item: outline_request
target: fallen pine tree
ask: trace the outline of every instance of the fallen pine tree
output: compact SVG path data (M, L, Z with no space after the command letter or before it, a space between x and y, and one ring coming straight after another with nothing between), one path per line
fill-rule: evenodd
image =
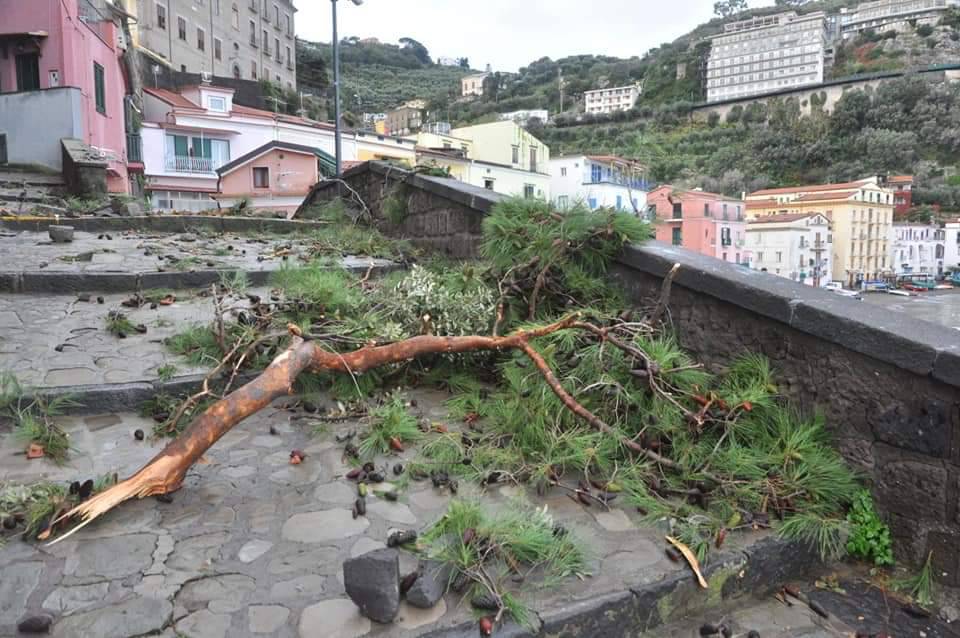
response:
M378 283L307 265L280 272L270 301L257 298L242 310L230 309L225 291L215 295L215 320L188 341L218 363L200 390L177 409L168 432L180 431L178 420L200 401L216 399L140 471L66 512L57 522L69 535L129 499L178 490L188 469L232 427L280 397L294 394L320 379L361 402L388 385L434 383L452 390L451 409L469 425L468 431L431 434L408 471L423 473L424 468L484 484L502 480L563 489L585 505L606 507L614 497L629 502L652 518L676 520L674 535L702 561L731 531L776 526L785 534L810 541L827 557L844 554L845 513L860 485L830 444L822 419L798 414L779 397L767 360L747 353L714 375L686 355L669 332L669 275L660 298L645 308L627 308L619 289L607 279L607 266L624 244L649 237L648 226L633 216L576 209L560 214L544 203L512 199L497 206L484 221L483 261L464 265L419 266ZM257 377L233 392L214 393L207 382L223 377L228 390L243 367L273 359Z

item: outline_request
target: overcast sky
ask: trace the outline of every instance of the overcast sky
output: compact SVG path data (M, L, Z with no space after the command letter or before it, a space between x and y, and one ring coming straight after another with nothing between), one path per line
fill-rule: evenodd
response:
M395 44L400 37L411 37L423 43L434 57L468 57L473 68L481 69L489 62L495 70L513 71L543 56L556 58L583 53L603 54L621 57L640 56L649 49L674 39L712 17L713 0L507 0L366 0L358 7L348 0L339 0L338 8L341 37L373 37ZM308 40L329 42L331 38L331 4L329 0L295 0L297 35ZM771 3L761 0L752 0L751 7Z

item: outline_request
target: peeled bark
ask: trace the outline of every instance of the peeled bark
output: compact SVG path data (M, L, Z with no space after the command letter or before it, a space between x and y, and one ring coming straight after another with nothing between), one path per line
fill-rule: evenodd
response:
M303 371L358 373L386 365L411 360L424 355L512 349L519 349L532 359L553 390L569 409L599 430L614 435L614 430L578 403L563 388L543 359L530 345L529 340L576 326L576 315L534 330L520 330L508 336L463 336L457 337L419 336L383 346L370 346L348 353L329 352L315 341L304 341L295 326L290 326L294 339L291 346L275 358L257 378L213 404L137 473L74 508L57 520L79 519L79 524L53 543L64 539L126 500L171 492L179 488L189 468L230 429L249 416L266 407L277 398L292 394L295 380ZM626 446L637 451L643 451L637 443L621 438Z

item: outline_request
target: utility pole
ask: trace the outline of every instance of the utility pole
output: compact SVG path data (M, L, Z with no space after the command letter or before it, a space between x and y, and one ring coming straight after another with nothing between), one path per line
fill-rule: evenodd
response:
M562 73L562 67L558 69L558 79L560 98L560 108L559 113L563 113L564 101L564 83Z
M342 172L342 160L340 94L339 44L337 20L337 0L332 0L333 38L334 87L335 115L335 178L340 179Z

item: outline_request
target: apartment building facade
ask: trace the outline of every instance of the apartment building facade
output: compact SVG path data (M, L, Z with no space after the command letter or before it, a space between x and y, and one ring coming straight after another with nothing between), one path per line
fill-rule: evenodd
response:
M642 91L640 83L632 85L584 91L584 112L590 114L598 114L629 110L635 105Z
M936 224L897 222L892 225L890 242L892 255L892 267L895 275L929 274L939 277L943 275L947 265L945 252L947 231Z
M159 63L164 63L176 70L249 80L266 80L288 89L296 88L295 8L292 0L118 0L137 19L130 32L136 45Z
M558 208L565 209L577 204L584 204L592 210L599 208L610 208L642 214L646 209L646 191L651 187L646 177L647 171L646 167L635 161L614 156L594 155L572 155L550 159L551 195Z
M778 214L760 217L748 223L746 231L747 243L752 255L751 268L784 277L805 285L820 287L826 286L832 279L831 255L832 251L832 236L830 230L830 222L825 215L818 213L800 213L796 214Z
M860 288L860 282L880 279L892 272L889 248L890 234L893 222L894 202L893 190L883 185L875 177L854 182L760 190L746 196L747 216L751 220L773 215L809 213L822 213L830 222L833 235L831 261L832 279L848 286Z
M424 109L418 106L409 106L405 105L386 113L385 124L385 132L390 135L406 136L419 131L422 125L424 117Z
M907 175L892 175L887 178L887 183L894 191L895 219L902 219L908 214L912 206L912 194L914 187L914 177Z
M648 192L646 196L648 216L656 223L656 239L731 263L749 265L751 261L750 249L746 242L747 225L744 214L745 206L743 201L698 189L690 190L678 189L670 185L663 185Z
M484 91L484 81L491 74L487 73L468 75L461 79L461 97L478 97L483 95Z
M960 218L944 223L944 259L945 267L952 272L960 272Z
M923 24L936 25L951 6L957 6L957 0L875 0L859 4L854 11L841 13L841 29L844 38L848 38L868 29L879 32L891 30L904 31Z
M793 11L725 24L723 33L713 37L706 73L707 102L715 102L822 83L830 45L827 33L827 15L822 11L799 16Z

